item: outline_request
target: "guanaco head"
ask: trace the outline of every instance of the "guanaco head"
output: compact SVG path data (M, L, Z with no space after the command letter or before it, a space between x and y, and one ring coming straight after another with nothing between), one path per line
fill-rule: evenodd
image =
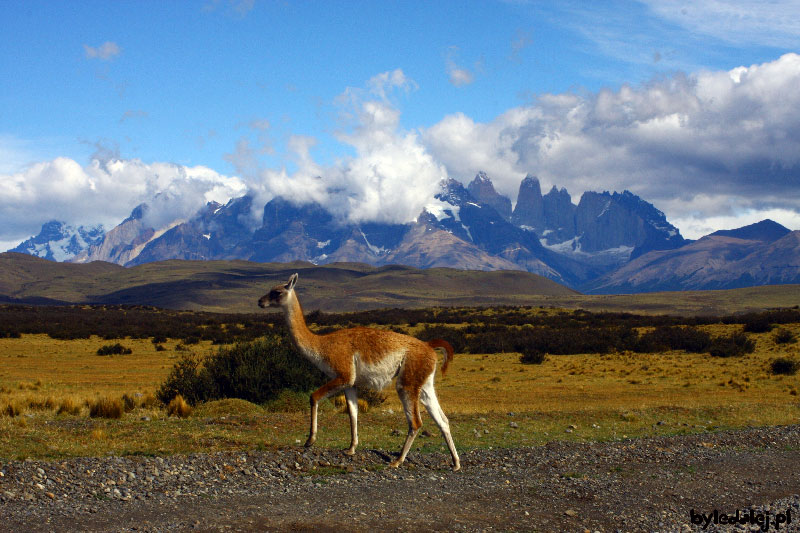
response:
M298 274L296 273L291 276L286 284L280 284L275 286L265 295L260 298L258 302L259 307L263 308L272 307L280 307L285 305L288 301L289 297L293 290L298 278Z

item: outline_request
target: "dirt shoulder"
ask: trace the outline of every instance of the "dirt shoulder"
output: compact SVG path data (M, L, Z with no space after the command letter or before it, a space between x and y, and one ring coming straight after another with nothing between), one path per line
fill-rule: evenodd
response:
M288 448L245 453L239 452L185 456L78 458L53 462L39 461L11 462L0 464L0 531L332 531L415 530L470 531L480 530L567 531L701 531L702 525L692 524L690 510L703 514L747 512L771 518L770 531L780 516L793 520L780 526L782 531L800 531L800 425L680 436L651 438L605 443L552 443L541 447L467 451L462 454L462 472L450 472L447 455L411 453L409 463L397 470L384 467L390 455L379 451L361 449L353 459L336 450ZM754 523L734 531L761 530ZM727 529L710 524L706 531Z

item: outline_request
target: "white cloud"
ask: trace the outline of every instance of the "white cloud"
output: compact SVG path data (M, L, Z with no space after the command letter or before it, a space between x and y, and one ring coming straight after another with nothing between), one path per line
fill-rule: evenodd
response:
M372 221L403 223L414 220L437 190L439 181L447 175L443 166L430 155L417 132L404 130L399 124L400 112L391 102L394 91L407 92L417 87L400 69L379 74L367 81L364 88L348 88L338 99L341 127L335 137L353 152L352 156L343 157L331 165L323 166L314 161L311 151L317 140L310 137L292 136L288 144L296 170L255 168L253 153L242 147L229 157L239 162L237 167L260 205L277 195L298 203L318 202L340 219L353 222ZM260 220L260 210L253 215Z
M450 46L448 50L445 60L446 71L451 84L457 87L465 86L474 83L474 76L472 72L467 69L460 66L456 63L456 57L458 53L458 47Z
M407 77L401 69L381 73L372 77L366 84L372 94L383 100L387 100L390 91L397 89L401 89L406 92L417 89L417 84L411 79Z
M84 44L84 49L86 57L92 59L99 59L104 61L108 61L112 60L121 53L121 49L117 43L109 41L107 41L98 47L94 47Z
M604 90L594 94L542 95L533 105L511 109L488 123L477 123L463 114L450 115L423 133L432 154L456 177L470 176L479 168L488 172L503 193L514 195L521 177L530 172L538 175L546 185L566 186L575 198L586 190L630 190L662 208L672 220L697 217L689 201L699 193L736 200L704 207L703 216L727 215L729 210L755 212L777 209L797 212L796 196L800 182L800 90L800 55L788 54L772 62L720 72L700 72L691 76L677 75L638 87L624 86L617 91Z
M101 223L106 227L112 227L129 215L132 208L142 202L154 203L158 208L149 211L155 217L152 222L157 225L165 220L188 217L208 201L224 202L245 192L245 186L238 178L223 176L203 166L188 167L167 163L155 163L147 164L137 160L109 160L93 159L86 167L69 158L59 157L51 161L36 163L21 171L12 174L0 175L0 195L5 199L0 208L0 240L7 242L23 240L38 232L42 223L54 219L74 224L93 225Z
M684 0L643 0L654 13L697 34L705 34L737 45L754 44L792 48L800 44L800 3L794 0L717 0L700 2Z
M669 221L680 228L684 237L692 239L696 239L718 230L740 228L766 219L770 219L790 229L800 229L800 213L786 209L773 208L760 210L754 209L745 209L734 214L726 215L687 217L677 218Z
M739 226L769 217L793 229L800 228L796 198L800 179L800 70L800 55L787 54L772 62L724 71L706 71L655 80L647 84L597 92L541 95L533 104L510 109L488 122L479 122L462 113L450 115L423 131L404 129L396 97L417 87L400 69L377 74L360 88L347 88L338 100L341 128L334 134L350 154L324 166L314 159L315 138L294 134L286 143L291 161L285 168L264 168L260 160L265 146L243 136L227 159L234 164L240 177L226 177L207 168L121 160L114 150L99 151L87 167L63 157L0 175L0 192L5 200L0 210L0 240L23 239L37 232L42 222L55 218L73 224L97 224L112 227L140 201L161 201L165 217L187 216L209 199L221 202L249 191L255 198L253 220L259 222L263 205L277 194L298 203L319 202L342 220L404 223L414 219L437 191L440 180L450 175L467 183L480 169L487 172L500 192L515 200L520 181L529 172L539 177L545 191L551 186L567 187L576 202L583 191L630 190L656 205L690 238L723 227ZM246 124L257 138L269 131L269 123L257 120Z

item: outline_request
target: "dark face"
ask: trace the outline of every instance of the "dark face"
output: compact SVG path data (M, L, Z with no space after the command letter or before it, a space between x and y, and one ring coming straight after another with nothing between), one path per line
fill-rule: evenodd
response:
M260 298L258 302L259 307L263 308L272 307L280 307L285 301L289 292L284 285L277 285L271 289L268 293Z
M289 279L287 283L274 286L268 293L260 298L258 302L259 307L263 308L270 307L280 307L285 305L296 283L299 275L295 273Z

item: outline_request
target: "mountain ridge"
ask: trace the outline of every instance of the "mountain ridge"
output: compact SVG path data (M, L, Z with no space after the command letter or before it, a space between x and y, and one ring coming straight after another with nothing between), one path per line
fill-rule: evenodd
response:
M791 267L800 250L786 249L758 248L787 235L791 231L768 219L736 230L723 230L706 236L712 243L685 240L658 208L630 192L586 191L575 205L567 189L554 187L543 196L538 178L529 174L520 183L516 204L497 192L487 174L481 171L466 186L452 178L441 181L440 189L413 222L402 224L344 221L316 203L298 204L286 198L274 197L260 209L250 194L229 200L225 205L211 202L187 219L171 221L158 228L150 220L169 218L144 204L136 207L128 218L66 260L79 263L102 260L130 267L170 259L199 260L244 260L260 262L308 261L317 264L357 261L376 266L399 264L418 268L451 267L466 270L518 270L538 274L575 289L591 292L678 290L792 282L796 277ZM775 261L768 272L740 259L756 251L783 257L783 266ZM44 226L35 246L15 250L37 255L46 248L53 224ZM741 243L729 243L726 238L740 239Z

